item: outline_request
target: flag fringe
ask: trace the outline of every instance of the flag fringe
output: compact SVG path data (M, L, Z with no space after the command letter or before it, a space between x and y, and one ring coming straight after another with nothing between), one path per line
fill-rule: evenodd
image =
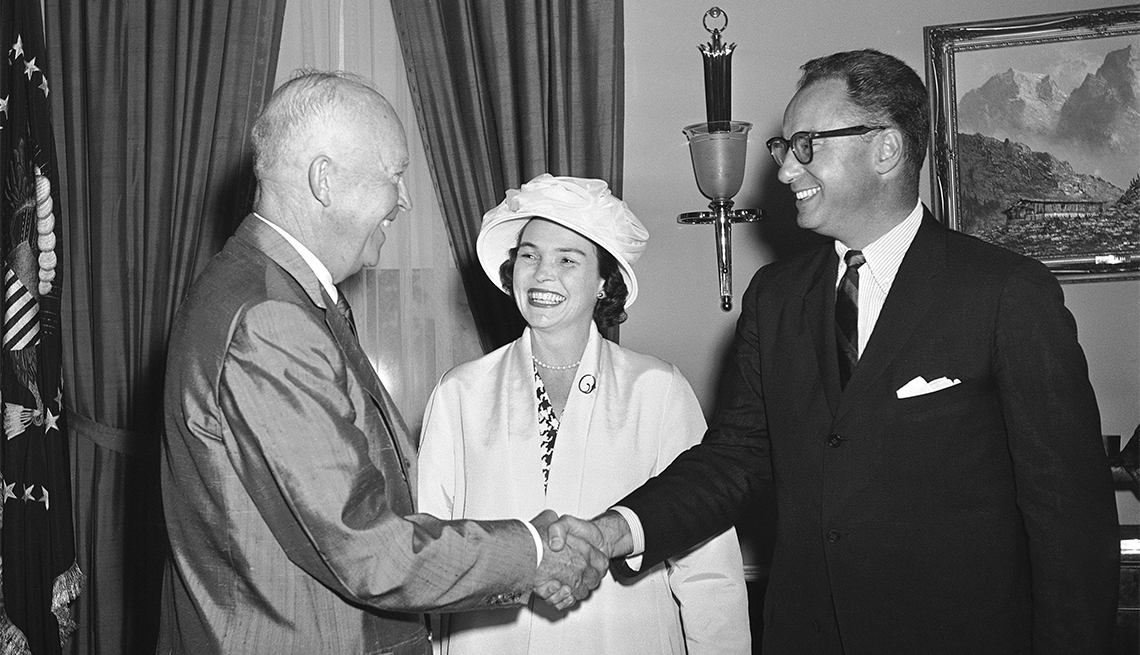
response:
M61 648L66 645L67 640L77 627L76 623L73 618L70 605L74 602L81 592L86 581L86 576L80 569L77 562L73 562L70 568L54 579L52 597L51 610L57 619Z
M6 613L0 612L0 655L31 655L25 635L9 620Z
M68 569L54 579L51 609L57 620L61 648L65 647L68 639L78 626L73 619L70 606L81 592L86 581L86 577L78 566L76 561ZM25 636L19 628L11 622L7 615L2 609L2 602L0 602L0 655L32 655Z

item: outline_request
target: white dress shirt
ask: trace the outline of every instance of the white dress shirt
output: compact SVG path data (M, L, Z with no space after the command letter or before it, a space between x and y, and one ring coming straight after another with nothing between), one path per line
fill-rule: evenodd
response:
M902 261L921 223L923 209L920 200L907 218L861 250L866 261L858 270L859 277L858 298L858 353L862 356ZM846 265L844 259L849 247L837 240L834 245L839 258L837 286L842 279Z

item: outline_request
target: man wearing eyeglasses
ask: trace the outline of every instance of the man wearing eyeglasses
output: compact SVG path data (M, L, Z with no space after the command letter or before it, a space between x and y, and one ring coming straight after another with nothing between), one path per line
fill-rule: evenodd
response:
M833 244L762 267L744 294L732 358L722 378L718 407L704 441L592 523L565 519L556 528L602 540L610 556L637 555L618 564L645 569L729 526L762 486L774 484L777 509L775 547L764 610L763 653L883 655L1013 653L1107 653L1115 620L1119 549L1115 502L1086 362L1057 282L1041 263L942 227L919 202L919 178L929 136L928 99L919 75L895 57L867 49L811 60L783 117L783 134L766 142L784 182L795 195L799 226L834 239Z

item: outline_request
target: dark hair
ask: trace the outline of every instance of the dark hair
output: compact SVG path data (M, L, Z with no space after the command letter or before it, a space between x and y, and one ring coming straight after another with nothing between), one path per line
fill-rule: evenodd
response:
M802 66L803 74L797 87L801 89L816 82L829 79L837 79L845 82L849 101L867 113L867 124L892 125L900 129L904 140L904 160L909 179L917 185L928 147L930 130L929 101L925 85L913 69L897 58L872 49L837 53L812 60Z
M602 298L596 301L593 314L593 319L599 328L608 328L626 321L625 303L628 296L628 288L621 273L620 267L616 258L606 250L594 244L599 260L599 275L604 281ZM502 263L499 270L501 285L508 294L513 296L513 272L518 252L518 243L508 251L508 259ZM522 229L518 234L521 240Z

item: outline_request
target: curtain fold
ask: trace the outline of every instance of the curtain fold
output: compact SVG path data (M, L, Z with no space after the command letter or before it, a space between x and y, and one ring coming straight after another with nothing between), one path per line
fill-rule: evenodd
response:
M278 64L277 85L293 77L298 69L341 70L362 77L391 103L406 129L410 161L403 178L413 207L400 213L385 231L386 238L377 266L366 268L338 285L352 304L361 345L413 433L418 433L425 405L440 376L455 365L482 355L482 348L448 241L446 228L417 126L391 5L373 0L289 0L284 20Z
M45 0L46 34L52 60L60 63L53 99L61 177L65 255L61 258L68 294L63 298L65 399L71 419L73 488L78 559L90 580L75 609L79 628L69 644L72 653L153 653L157 630L162 566L167 553L156 458L162 423L162 394L166 339L174 312L193 279L250 207L253 189L249 127L271 89L285 0L210 2L123 0Z
M517 338L524 324L512 301L487 279L479 265L474 247L483 213L503 200L507 188L516 188L541 172L605 179L615 194L621 195L624 68L622 0L547 0L524 4L508 0L391 0L414 103L433 177L438 190L458 268L485 352ZM616 328L606 335L616 339Z

